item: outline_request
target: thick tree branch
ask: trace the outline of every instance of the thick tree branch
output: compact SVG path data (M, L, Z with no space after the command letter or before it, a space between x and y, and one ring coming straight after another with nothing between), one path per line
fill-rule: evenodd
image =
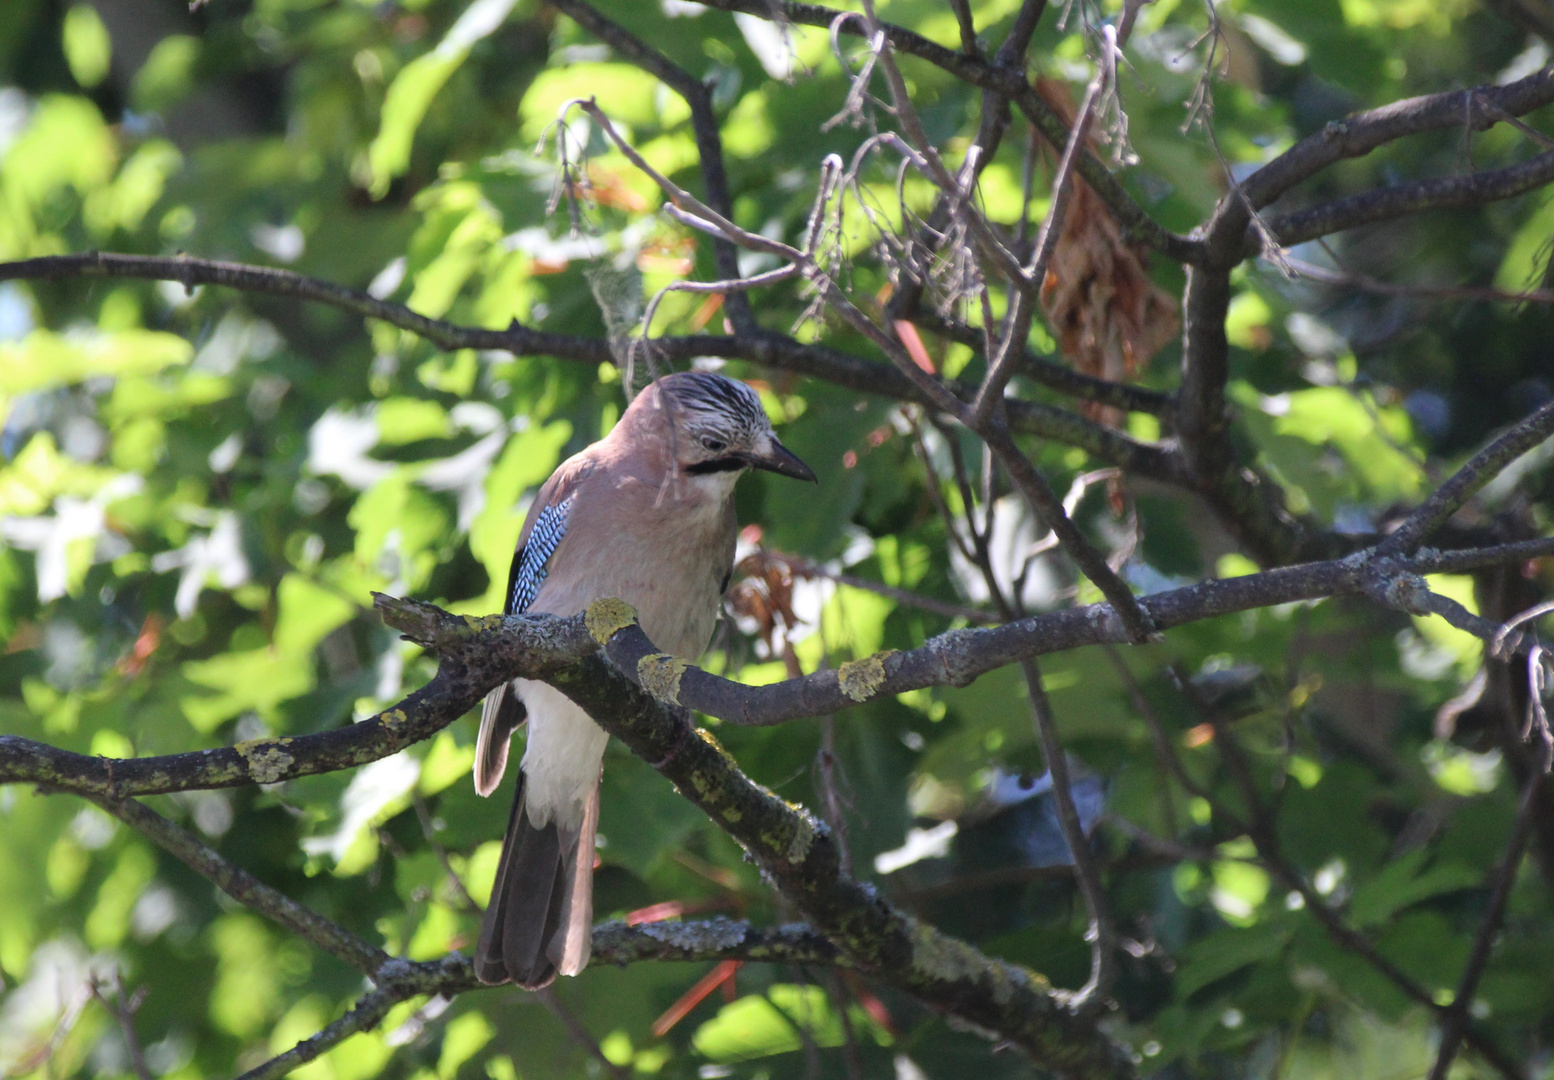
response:
M19 736L0 736L0 783L36 783L48 788L115 800L145 795L276 782L364 765L432 736L479 702L491 687L515 677L552 678L557 671L573 667L598 648L583 614L565 618L541 615L473 619L452 616L426 604L379 597L378 607L388 624L443 655L438 678L383 714L333 731L297 737L253 740L233 747L154 757L114 759L77 754ZM840 711L871 698L935 686L966 685L985 672L1028 658L1091 644L1126 643L1126 632L1107 604L1099 604L1041 614L996 628L951 630L910 651L878 654L842 667L763 687L747 687L688 665L680 672L676 693L682 704L728 722L761 726ZM1364 555L1200 584L1147 596L1141 602L1160 630L1257 607L1362 592L1373 575ZM1423 552L1389 562L1394 571L1414 574L1457 572L1554 555L1554 539L1546 538L1474 549ZM629 674L658 650L633 623L624 622L606 638L611 659ZM1498 626L1482 619L1491 636Z
M554 684L668 779L715 823L741 844L810 923L856 965L930 1005L990 1032L1024 1051L1043 1068L1070 1077L1128 1077L1135 1074L1129 1056L1071 1009L1040 975L987 956L892 907L871 888L842 873L836 841L824 823L747 779L709 731L694 728L683 711L655 700L598 657L557 678ZM597 603L590 611L601 636L610 623Z
M695 730L673 703L697 695L698 685L718 691L723 681L653 651L621 603L602 600L576 618L459 619L418 603L379 599L389 622L443 655L438 677L419 696L444 724L468 709L488 687L517 674L540 674L576 700L748 849L788 896L849 961L979 1026L997 1031L1047 1066L1077 1076L1129 1076L1128 1063L1033 975L996 961L899 913L840 870L837 846L823 824L748 781L708 732ZM45 756L44 775L26 775L40 759L37 743L0 738L0 780L32 780L93 797L220 885L380 981L425 992L428 980L462 978L463 966L425 971L386 958L330 925L255 882L151 811L122 796L136 763L93 760L98 776L68 776L69 760ZM1389 599L1413 587L1414 576L1443 564L1462 565L1464 555L1426 552L1407 560L1355 558L1197 586L1151 600L1159 623L1361 588ZM951 671L942 654L969 640L1029 656L1054 648L1051 638L1029 640L1033 625L1044 623L1059 634L1066 623L1070 645L1086 640L1120 640L1124 632L1115 614L1102 606L1048 615L991 630L953 632L910 654L887 654L774 688L790 695L811 686L838 697L836 707L895 690L917 655L938 658L940 680ZM319 770L316 762L295 761L308 746L298 739L247 752L262 770L248 779L268 782L288 776ZM581 632L606 645L615 664L636 676L651 697L598 655L579 653ZM169 775L191 776L194 753L139 778L166 786ZM1540 548L1510 544L1518 557L1554 549L1546 540ZM404 710L391 710L372 724L403 724ZM958 676L987 661L960 655ZM658 940L654 947L680 948L679 942ZM1419 600L1401 596L1400 604L1416 609ZM757 698L773 687L746 692ZM563 655L545 654L541 642ZM835 711L823 700L817 712Z

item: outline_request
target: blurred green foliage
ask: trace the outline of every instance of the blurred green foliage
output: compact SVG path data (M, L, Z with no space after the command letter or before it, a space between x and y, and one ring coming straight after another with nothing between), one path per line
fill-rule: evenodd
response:
M525 500L558 462L606 432L621 410L621 377L612 367L436 349L403 330L280 298L124 281L0 283L0 731L117 758L194 750L267 734L315 733L369 715L430 678L432 664L370 616L370 591L417 595L464 613L497 611ZM553 199L557 130L588 139L560 103L592 94L655 167L700 191L687 108L671 90L535 0L213 0L190 13L176 0L9 0L0 27L0 260L99 248L280 264L466 323L605 337L670 280L716 276L706 240L657 215L654 187L593 136L580 236ZM1428 993L1450 997L1514 811L1515 785L1497 751L1439 738L1433 716L1478 670L1480 645L1440 623L1328 600L1205 621L1122 657L1196 781L1234 808L1242 797L1166 670L1257 673L1235 722L1291 863ZM1089 648L1044 661L1045 681L1071 754L1105 783L1109 897L1128 944L1113 1029L1165 1076L1419 1076L1432 1054L1428 1014L1330 936L1207 803L1167 783L1136 701L1106 653ZM87 990L90 973L116 969L146 996L133 1022L154 1075L193 1080L248 1069L342 1015L361 979L247 911L93 808L9 787L0 792L0 1064L5 1076L130 1075L125 1037ZM1302 513L1351 531L1419 498L1488 431L1550 396L1549 322L1541 311L1331 289L1256 264L1238 274L1230 327L1238 440ZM484 901L507 809L470 791L474 719L467 717L430 742L350 774L151 800L258 877L393 952L424 960L470 945L479 923L448 870ZM1083 912L1066 877L938 858L875 876L872 861L936 819L974 813L991 775L1043 770L1018 673L1000 670L971 685L866 704L835 720L851 857L890 897L985 948L1076 987L1088 971ZM556 993L616 1069L657 1076L1024 1076L1027 1066L879 986L857 995L820 971L752 964L661 1038L652 1025L705 971L647 963L591 970ZM1548 47L1467 0L1228 0L1212 116L1220 150L1239 173L1352 109L1536 70ZM737 508L770 547L942 600L980 602L979 581L951 554L898 405L783 373L731 365L761 386L784 440L821 474L819 490L747 478ZM792 241L802 228L822 156L855 151L865 133L825 123L848 92L824 32L667 1L614 0L599 7L714 88L738 223ZM729 839L618 746L606 766L596 908L602 918L669 901L766 923L792 918ZM596 1076L601 1066L532 995L502 991L409 1005L297 1073L306 1079ZM1214 207L1224 174L1201 127L1181 128L1204 57L1200 6L1164 0L1145 9L1121 87L1137 164L1121 175L1159 222L1187 231ZM1437 213L1333 239L1345 266L1392 280L1527 287L1544 272L1554 203L1539 195L1482 209ZM1546 1061L1554 1030L1554 929L1547 867L1523 873L1473 1016L1517 1057ZM955 622L857 588L800 583L795 655L804 669L919 643ZM1127 573L1144 590L1252 569L1225 532L1182 494L1151 485L1133 492L1142 540ZM817 808L819 724L718 732L753 779ZM1314 200L1462 168L1466 142L1455 134L1402 142L1321 174L1301 197ZM918 61L902 62L930 135L953 156L975 130L981 93ZM1035 69L1085 78L1080 18L1051 5L1031 50ZM710 665L754 683L786 674L748 626L728 622ZM982 177L985 206L1004 221L1019 213L1025 137L1017 125ZM959 41L950 4L892 0L881 14L950 46ZM850 289L863 298L887 288L861 215L852 213ZM701 296L668 295L654 332L719 331ZM1017 562L1035 527L1009 496L995 502L1003 563ZM786 332L806 305L796 286L758 293L759 321ZM1029 447L1060 488L1098 463L1055 443ZM1116 544L1125 525L1098 487L1079 506L1084 527ZM1476 167L1511 161L1522 137L1503 125L1472 139ZM1069 570L1039 561L1029 596L1038 607L1068 603ZM1001 41L1016 3L970 4L984 40ZM897 214L894 169L885 164L863 178L887 218ZM856 335L823 321L799 332L866 356ZM1522 508L1546 532L1549 489L1531 485ZM1174 345L1139 377L1172 388ZM1136 843L1139 829L1188 848L1178 860ZM933 192L914 178L902 195L920 213ZM943 363L979 376L981 363L952 347ZM1156 280L1176 293L1181 269L1157 263ZM1474 606L1474 580L1438 584Z

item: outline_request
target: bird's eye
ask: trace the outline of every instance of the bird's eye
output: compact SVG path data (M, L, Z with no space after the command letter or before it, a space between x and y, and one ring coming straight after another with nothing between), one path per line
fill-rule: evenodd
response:
M726 443L722 440L709 436L701 437L701 445L708 451L714 453L719 453L726 449Z

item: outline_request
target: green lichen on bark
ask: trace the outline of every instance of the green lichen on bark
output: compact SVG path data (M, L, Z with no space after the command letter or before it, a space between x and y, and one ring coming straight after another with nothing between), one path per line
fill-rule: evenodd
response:
M585 625L589 633L600 646L606 645L614 634L637 622L637 614L632 606L619 598L609 597L595 600L585 609Z
M288 737L276 738L261 738L236 743L234 749L246 763L249 776L255 783L264 784L273 783L281 780L296 760L285 748L294 741Z
M895 654L893 650L869 656L863 659L842 664L837 673L839 687L848 698L857 702L864 702L876 694L886 681L885 659Z
M679 695L681 680L689 665L682 659L663 653L655 653L642 657L637 664L636 670L640 686L656 699L671 704L679 704Z

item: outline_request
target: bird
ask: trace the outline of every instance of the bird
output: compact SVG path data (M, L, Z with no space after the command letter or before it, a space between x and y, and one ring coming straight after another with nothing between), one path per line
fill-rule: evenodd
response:
M738 479L752 468L816 483L815 473L777 439L756 391L743 382L709 371L665 374L640 390L608 435L562 463L540 489L529 510L512 560L505 611L575 615L597 599L616 597L635 607L641 628L660 650L695 660L708 646L731 573L738 529L732 497ZM591 951L593 858L599 811L599 786L607 735L582 708L547 683L517 678L490 691L484 701L473 769L475 791L485 797L497 790L506 768L510 737L527 721L528 731L498 869L476 949L474 972L482 982L542 989L559 974L576 975L586 967Z

